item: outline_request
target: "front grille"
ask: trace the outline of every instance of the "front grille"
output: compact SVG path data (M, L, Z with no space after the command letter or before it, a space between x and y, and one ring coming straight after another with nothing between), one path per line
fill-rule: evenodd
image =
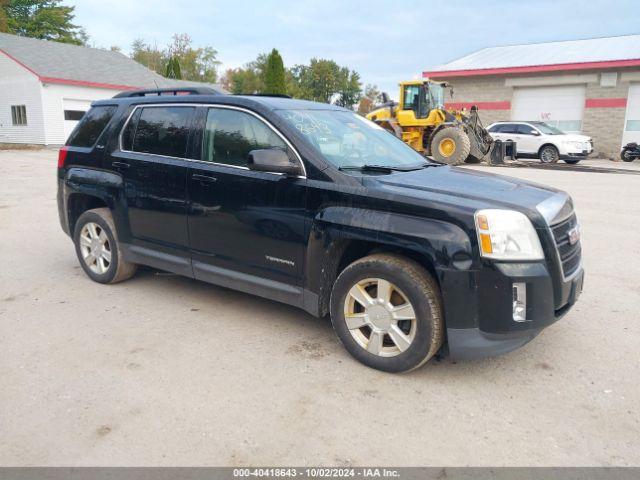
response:
M578 270L581 262L581 246L579 241L573 244L570 243L569 234L578 224L574 213L569 218L561 222L551 226L551 229L560 259L564 276L569 277Z

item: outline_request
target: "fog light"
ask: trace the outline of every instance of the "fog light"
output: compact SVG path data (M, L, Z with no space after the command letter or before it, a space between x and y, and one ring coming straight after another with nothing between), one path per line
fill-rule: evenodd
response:
M517 322L526 322L526 283L514 283L512 288L513 304L513 320Z

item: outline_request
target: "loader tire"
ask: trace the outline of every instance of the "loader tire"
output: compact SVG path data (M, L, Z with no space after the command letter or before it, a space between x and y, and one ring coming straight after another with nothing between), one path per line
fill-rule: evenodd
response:
M453 127L446 127L435 134L431 142L431 150L433 158L438 161L451 165L459 165L465 162L469 155L470 151L470 140L466 133L461 128Z

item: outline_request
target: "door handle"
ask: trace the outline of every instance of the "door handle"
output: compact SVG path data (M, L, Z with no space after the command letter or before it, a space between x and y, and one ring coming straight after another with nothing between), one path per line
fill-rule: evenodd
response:
M124 162L114 161L113 163L112 161L112 166L116 169L121 170L125 170L129 168L130 166L130 164Z
M215 183L217 180L217 178L212 176L197 174L193 174L191 179L198 181L202 183Z

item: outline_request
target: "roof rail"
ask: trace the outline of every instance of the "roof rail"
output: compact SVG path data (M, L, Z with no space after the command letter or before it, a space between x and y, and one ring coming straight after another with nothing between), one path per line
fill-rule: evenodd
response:
M172 96L185 95L216 95L220 93L210 87L180 87L178 88L169 88L151 89L128 91L122 92L114 96L113 98L128 98L152 96L167 96L174 95Z
M239 94L235 94L233 95L244 96L250 96L267 97L286 98L291 99L292 97L288 95L284 94L280 94L260 93L241 93Z

